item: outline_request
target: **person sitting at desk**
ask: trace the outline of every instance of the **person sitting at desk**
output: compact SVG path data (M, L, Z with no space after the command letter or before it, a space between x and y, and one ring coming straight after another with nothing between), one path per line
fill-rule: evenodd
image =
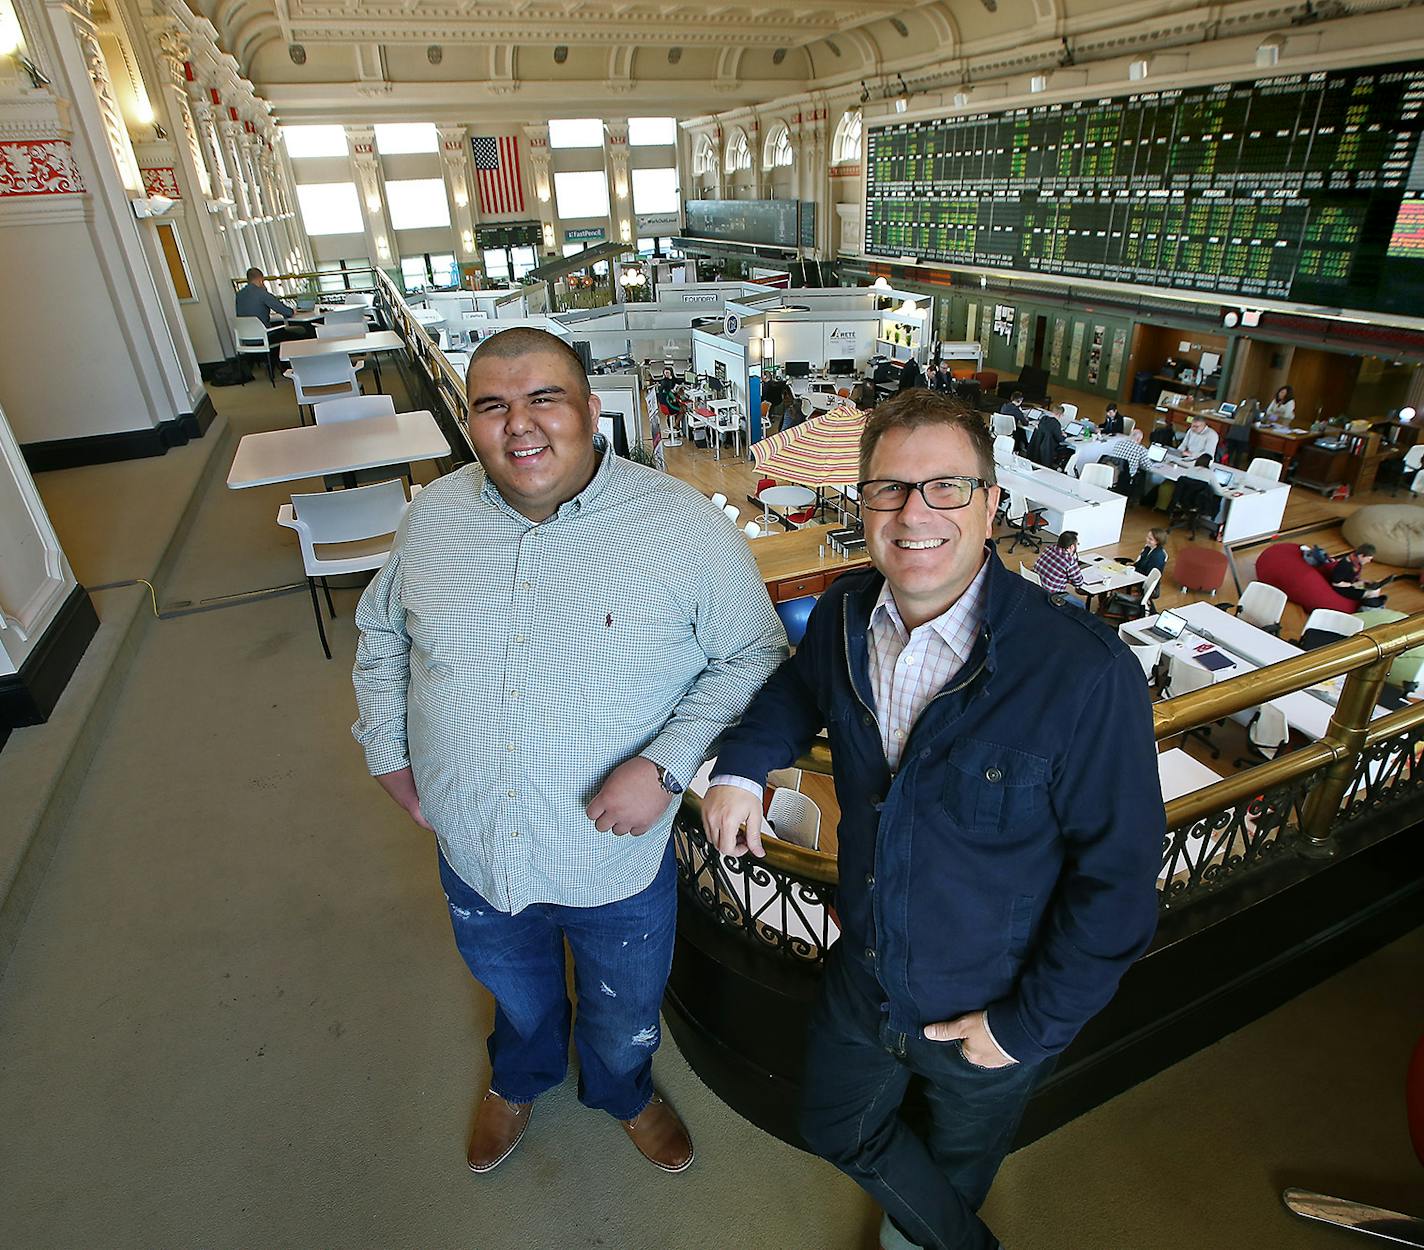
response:
M786 382L779 378L773 377L765 380L761 390L762 400L770 405L768 414L769 418L784 422L789 406L795 403L795 397Z
M1165 573L1167 558L1166 546L1168 539L1168 532L1165 528L1155 527L1148 530L1145 536L1142 550L1133 562L1134 570L1145 577L1154 569Z
M913 357L905 362L900 371L898 391L903 392L912 388L926 386L925 377L918 363Z
M1216 456L1219 440L1217 432L1208 425L1204 418L1195 415L1191 420L1189 427L1182 439L1180 450L1183 455L1196 459L1203 455L1208 456L1208 462Z
M686 404L679 387L679 383L671 367L665 367L656 387L656 395L659 405L666 409L670 418L680 418L685 410Z
M1042 414L1028 446L1028 457L1036 463L1051 469L1057 469L1061 460L1066 458L1068 451L1061 422L1064 414L1063 406L1055 402L1050 411Z
M1022 406L1025 398L1023 391L1014 391L1009 398L998 411L998 415L1009 415L1014 417L1016 426L1022 427L1026 424L1027 418Z
M1124 431L1123 418L1118 409L1118 404L1110 402L1106 407L1104 417L1099 431L1105 436L1122 435Z
M1285 384L1279 388L1265 410L1264 414L1267 420L1273 423L1286 426L1292 425L1295 417L1295 405L1293 388Z
M274 356L278 349L277 345L283 341L314 338L316 333L312 326L300 324L284 324L285 319L292 317L296 310L271 294L265 287L265 276L260 268L252 267L246 271L247 282L235 294L235 316L240 317L257 317L269 331L268 336Z
M1353 551L1342 555L1326 565L1323 571L1335 592L1341 596L1355 601L1365 608L1375 608L1385 606L1387 597L1380 593L1378 585L1365 582L1362 578L1364 567L1371 563L1376 553L1374 545L1366 543L1360 546Z
M940 360L931 379L932 389L942 394L951 394L954 389L954 379L948 361Z
M1135 474L1141 471L1150 462L1143 440L1142 430L1135 429L1131 434L1119 434L1104 445L1100 459L1116 458L1124 461L1130 473Z
M1056 545L1043 550L1035 562L1034 571L1039 577L1044 589L1051 594L1062 596L1064 601L1086 609L1086 599L1069 593L1070 587L1084 593L1082 570L1078 558L1078 534L1073 531L1065 531L1057 537Z

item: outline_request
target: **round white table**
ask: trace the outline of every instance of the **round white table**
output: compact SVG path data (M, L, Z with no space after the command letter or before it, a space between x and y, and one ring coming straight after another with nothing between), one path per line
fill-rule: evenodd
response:
M816 492L806 487L795 485L784 485L765 488L756 497L763 505L762 528L770 532L770 518L769 511L771 507L785 508L789 511L813 505L817 498Z

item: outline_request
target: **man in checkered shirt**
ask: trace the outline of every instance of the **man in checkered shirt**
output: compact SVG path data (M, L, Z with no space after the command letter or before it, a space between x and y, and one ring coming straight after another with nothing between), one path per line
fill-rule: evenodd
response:
M1042 551L1034 565L1034 572L1038 574L1043 587L1051 594L1061 595L1065 601L1081 608L1086 606L1085 599L1071 594L1069 589L1084 590L1081 566L1078 559L1078 534L1073 531L1065 531L1058 536L1055 545Z
M616 456L596 432L599 405L575 352L546 332L515 327L483 342L468 370L469 434L481 463L442 477L412 500L386 565L363 594L355 619L361 633L354 675L360 717L354 728L372 774L418 826L436 833L439 866L459 953L496 1000L489 1090L480 1104L466 1157L472 1170L487 1173L511 1153L528 1125L533 1100L565 1077L570 1029L564 962L565 941L574 955L580 1100L617 1117L643 1156L667 1172L683 1171L692 1161L692 1143L676 1112L654 1092L651 1066L675 931L676 875L670 832L677 796L700 767L714 738L734 722L785 654L785 635L745 540L711 502L686 484Z

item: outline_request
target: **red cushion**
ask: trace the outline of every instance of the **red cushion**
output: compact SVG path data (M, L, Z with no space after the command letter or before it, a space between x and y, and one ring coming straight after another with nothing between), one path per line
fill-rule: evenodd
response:
M981 371L975 375L975 380L978 381L982 389L986 391L992 391L996 389L998 385L998 376L996 372L992 371Z
M1268 546L1258 558L1256 564L1256 579L1284 591L1290 601L1308 610L1323 608L1349 613L1358 612L1360 604L1356 601L1337 594L1330 586L1322 571L1306 563L1298 544L1281 543Z
M1180 549L1173 559L1173 577L1184 589L1214 592L1220 589L1227 571L1227 558L1224 552L1207 547L1186 546Z

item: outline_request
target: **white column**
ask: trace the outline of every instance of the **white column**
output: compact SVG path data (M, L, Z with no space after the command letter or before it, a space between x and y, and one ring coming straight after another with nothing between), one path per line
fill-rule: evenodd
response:
M474 190L470 182L469 142L466 127L438 127L443 176L455 234L457 263L462 267L462 272L473 271L473 276L483 275L483 261L476 244L474 202Z
M620 242L634 241L632 193L629 166L628 129L626 121L605 125L605 170L609 192L610 210L608 240ZM615 293L619 289L615 283Z
M530 156L531 179L535 195L535 205L541 225L542 241L546 254L557 255L558 233L558 222L554 196L548 125L524 126L524 133Z
M388 210L385 202L383 177L375 150L373 126L346 126L346 132L353 175L360 200L369 254L378 267L399 273L399 259L395 249L394 233L390 226Z

